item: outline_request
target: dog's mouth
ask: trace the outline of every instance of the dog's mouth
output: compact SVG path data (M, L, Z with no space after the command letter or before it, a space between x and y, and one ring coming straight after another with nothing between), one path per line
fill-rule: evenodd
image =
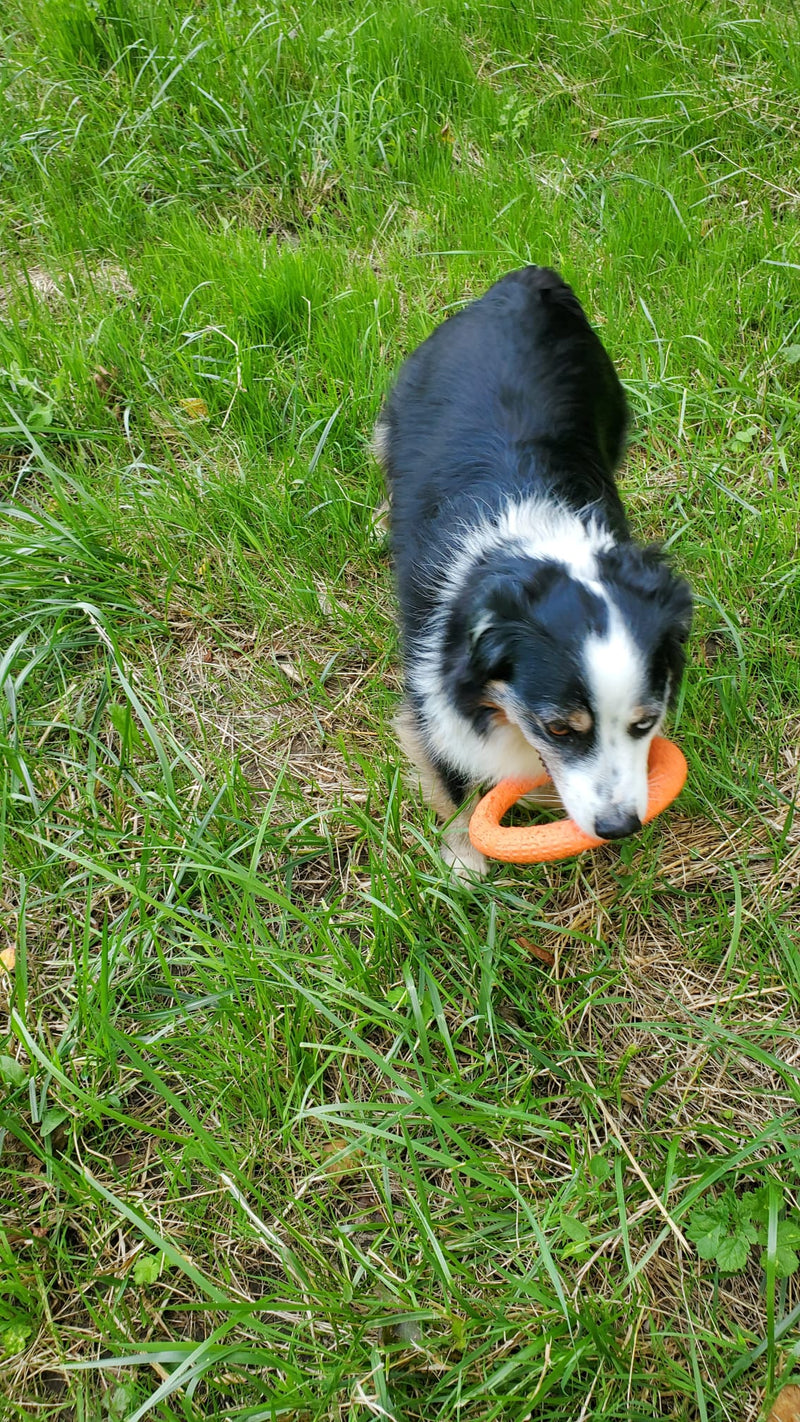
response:
M545 771L555 786L556 784L556 779L553 770L546 757L538 745L536 748L543 765Z

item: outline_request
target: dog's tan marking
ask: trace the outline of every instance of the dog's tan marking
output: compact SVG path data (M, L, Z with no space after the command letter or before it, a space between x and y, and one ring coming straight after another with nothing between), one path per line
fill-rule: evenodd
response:
M570 714L567 718L567 724L575 731L581 733L587 733L592 727L593 723L593 719L590 713L584 709L580 709Z
M487 683L480 705L495 712L494 725L509 724L510 719L507 713L504 701L508 691L507 683L496 681Z
M634 708L631 714L630 726L635 726L641 722L658 718L662 709L657 706L651 706L641 705Z

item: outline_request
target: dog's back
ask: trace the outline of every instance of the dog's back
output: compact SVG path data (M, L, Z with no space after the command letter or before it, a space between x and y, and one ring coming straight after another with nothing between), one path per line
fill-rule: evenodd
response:
M401 604L408 613L407 598L436 572L444 550L473 521L493 514L511 499L545 494L578 511L599 502L616 538L628 532L612 475L623 451L627 405L615 369L571 289L553 270L530 267L505 275L486 295L443 323L405 362L382 412L377 439L389 485L395 562Z

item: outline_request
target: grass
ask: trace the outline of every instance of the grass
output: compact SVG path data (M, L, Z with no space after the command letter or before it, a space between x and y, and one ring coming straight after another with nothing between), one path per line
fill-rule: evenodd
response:
M0 308L2 932L16 967L1 977L0 1418L5 1419L458 1419L758 1419L797 1367L800 1285L775 1276L776 1219L800 1193L798 727L800 368L797 18L769 3L537 0L537 5L318 1L312 8L213 0L175 8L137 0L4 0ZM443 314L527 259L555 264L573 281L617 361L637 417L624 486L638 533L665 539L698 593L692 663L675 730L691 764L681 804L636 840L548 870L502 869L471 891L444 876L433 822L402 786L390 723L398 687L390 570L372 515L383 494L366 446L390 372ZM698 1201L771 1186L769 1260L728 1276L698 1257L685 1232Z

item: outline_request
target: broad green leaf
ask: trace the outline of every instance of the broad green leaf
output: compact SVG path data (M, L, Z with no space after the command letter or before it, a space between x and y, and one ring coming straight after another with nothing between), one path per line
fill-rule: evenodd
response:
M766 1187L761 1187L755 1190L745 1192L740 1199L740 1205L752 1219L759 1223L766 1224L769 1206L768 1191Z
M62 1108L53 1107L46 1110L44 1115L40 1124L40 1130L43 1137L49 1136L60 1125L69 1118L69 1112Z
M778 1221L775 1257L776 1277L782 1279L791 1277L797 1270L800 1263L796 1247L800 1245L800 1224L794 1219ZM768 1259L768 1251L765 1246L761 1254L761 1265L766 1270ZM764 1228L759 1235L760 1241L764 1246L767 1242L767 1232Z
M800 1223L794 1218L784 1219L777 1222L777 1243L792 1247L800 1246ZM768 1232L766 1225L758 1231L758 1239L761 1244L766 1245L768 1241Z
M133 1268L133 1277L136 1284L142 1286L152 1285L158 1280L163 1262L163 1254L143 1255L136 1259Z
M0 1079L8 1085L15 1087L24 1085L28 1078L29 1072L18 1060L6 1055L0 1055Z
M591 1237L591 1231L585 1223L576 1217L568 1214L562 1214L560 1220L561 1227L568 1238L577 1243L582 1243Z
M705 1260L716 1259L718 1250L722 1241L726 1237L723 1226L717 1226L712 1232L699 1238L696 1242L697 1251L700 1258Z
M20 1322L14 1322L0 1332L0 1356L9 1357L22 1351L25 1347L26 1343L32 1332L32 1328L27 1324Z
M797 1270L800 1263L800 1258L795 1250L778 1242L775 1254L775 1275L777 1279L785 1279L791 1277ZM762 1249L760 1261L762 1268L766 1270L768 1261L767 1249Z
M728 1210L719 1203L712 1207L701 1207L693 1211L686 1232L688 1238L694 1242L699 1242L702 1238L718 1232L723 1232L729 1228L730 1222L730 1216Z
M717 1251L717 1261L720 1269L724 1272L735 1272L742 1269L746 1265L750 1250L748 1240L741 1235L727 1235L720 1241Z
M120 1384L113 1391L107 1403L108 1411L112 1417L123 1418L132 1412L136 1399L133 1387Z
M590 1174L595 1181L602 1183L610 1176L612 1169L611 1164L605 1156L598 1155L591 1158L588 1164L588 1169Z

